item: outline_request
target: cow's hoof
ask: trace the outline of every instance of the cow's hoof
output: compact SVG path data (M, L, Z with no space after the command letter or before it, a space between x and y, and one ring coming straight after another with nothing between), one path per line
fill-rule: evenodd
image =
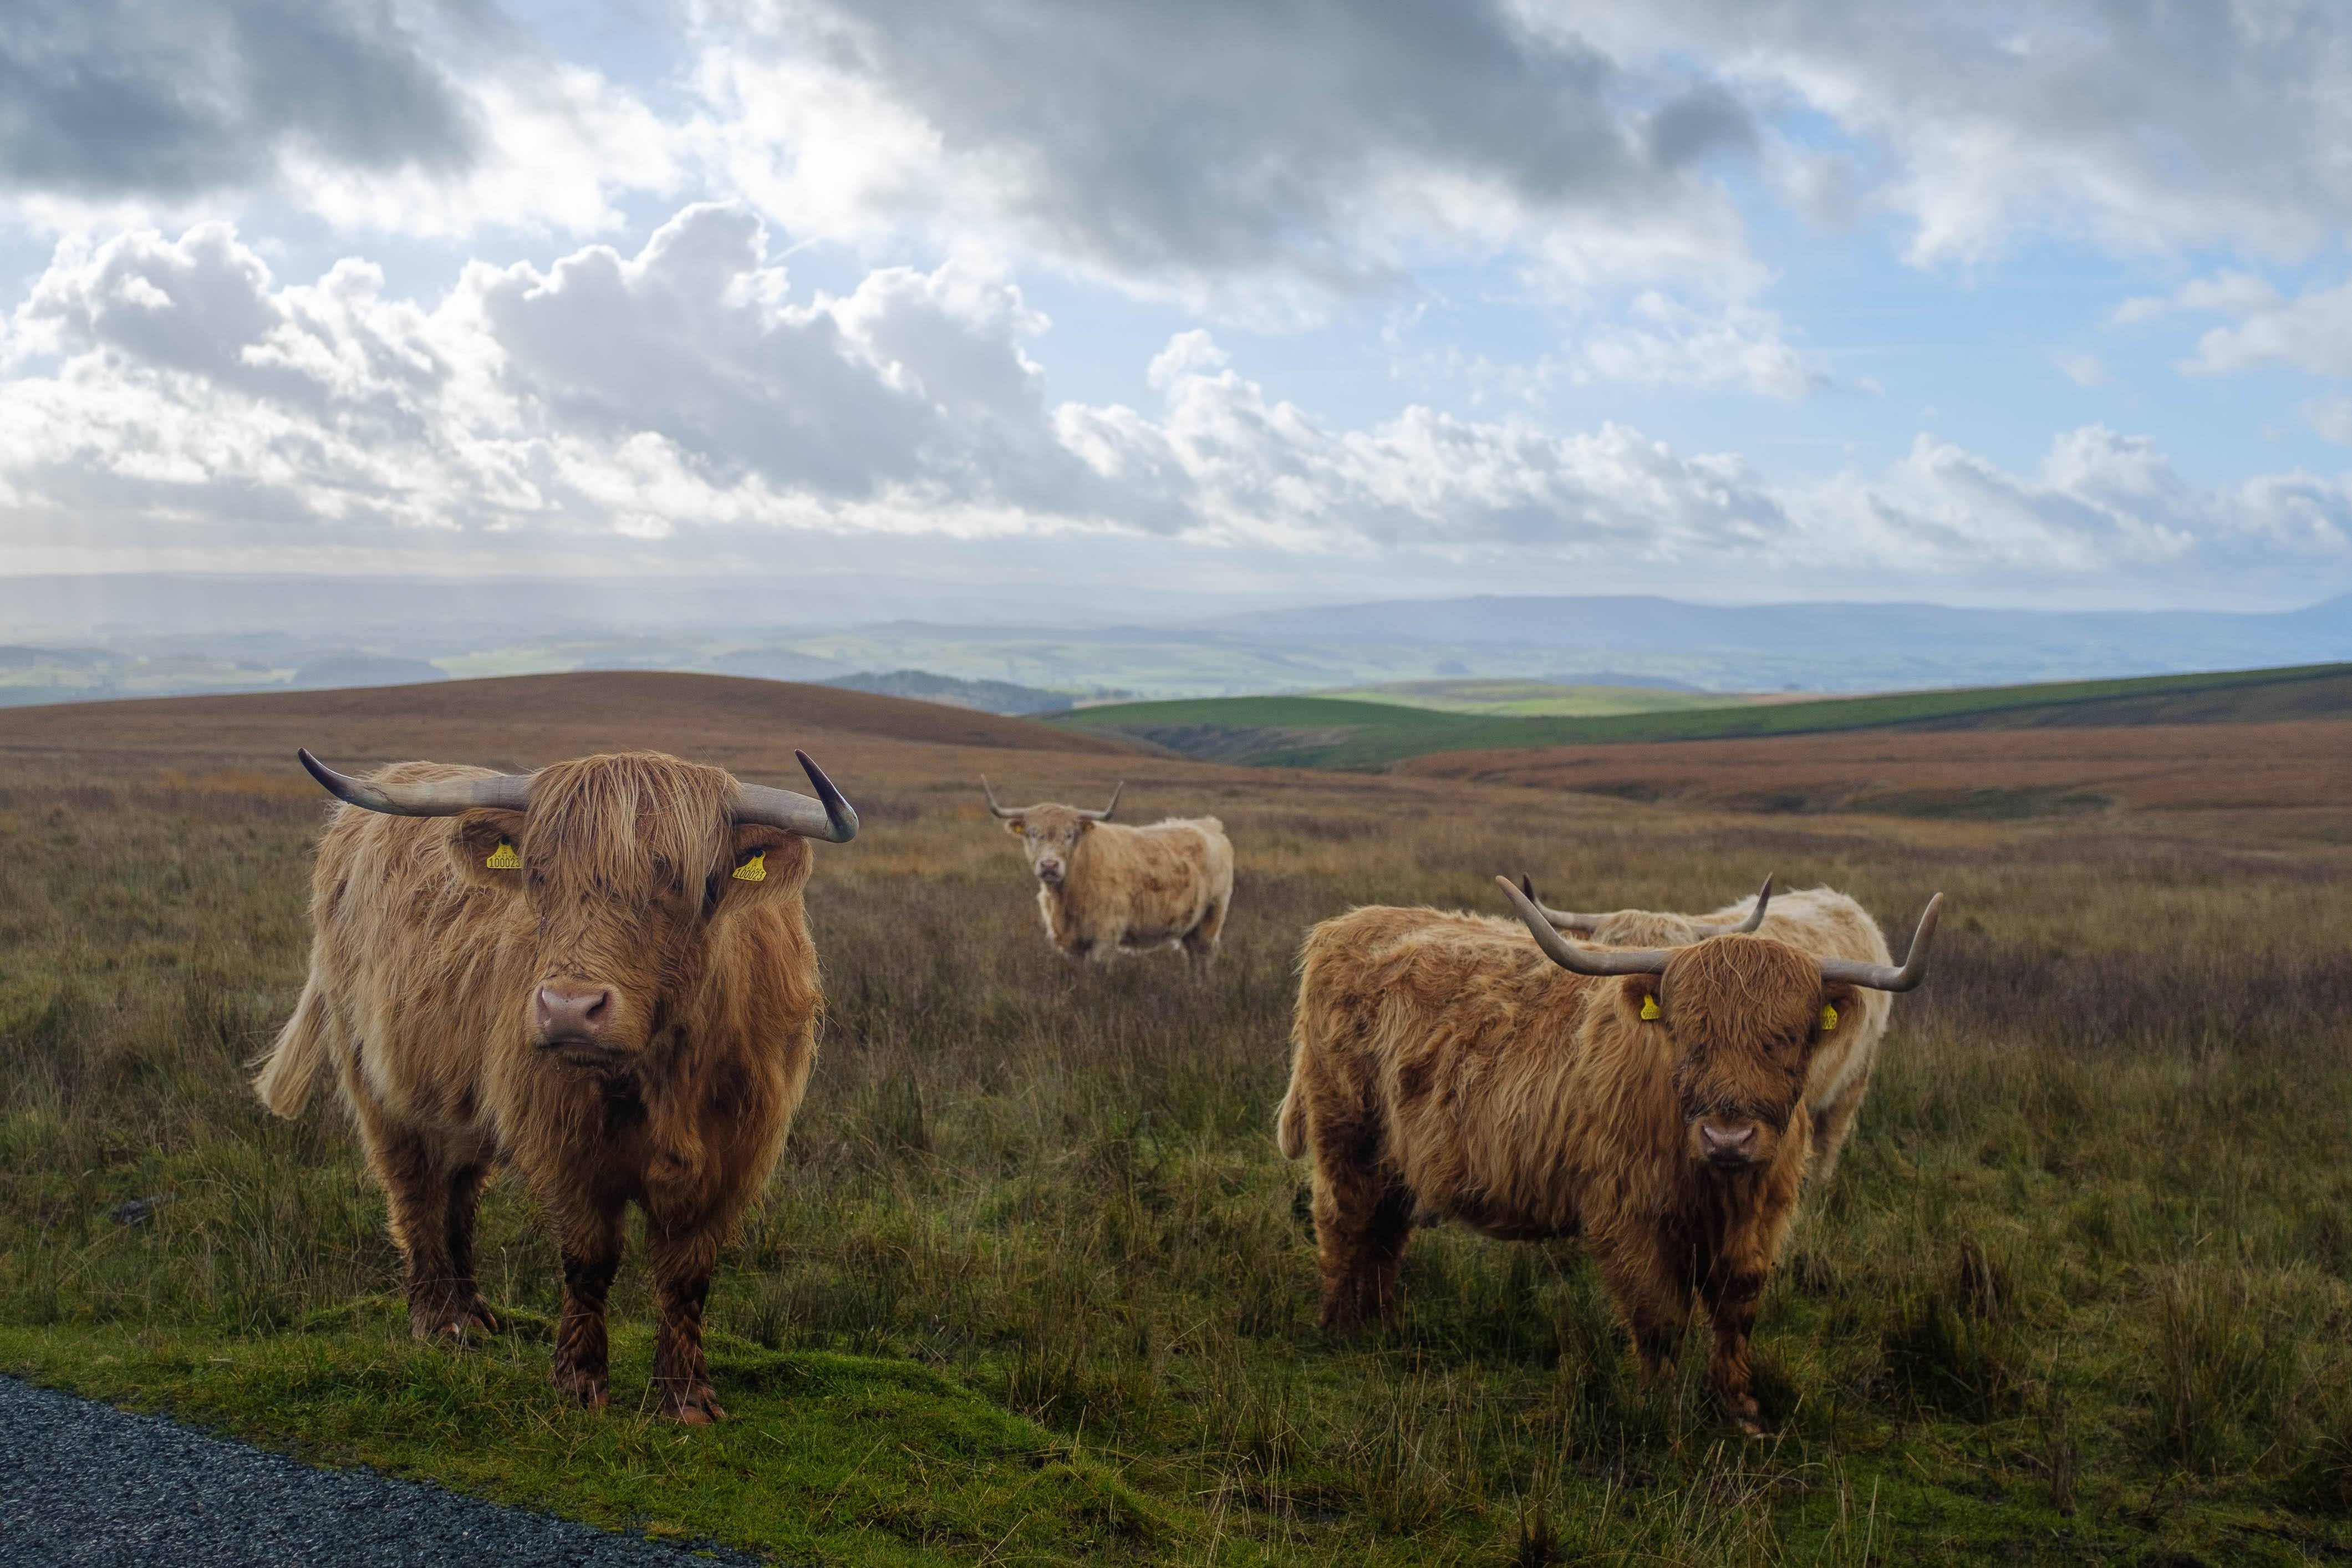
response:
M451 1348L464 1348L472 1331L490 1329L466 1308L446 1308L430 1312L412 1312L412 1337L420 1342L437 1344Z
M557 1365L551 1371L551 1383L560 1394L566 1395L584 1408L600 1412L607 1405L609 1395L608 1375L603 1372L594 1373Z
M714 1391L708 1385L700 1385L677 1399L666 1400L661 1413L667 1418L685 1426L706 1426L727 1419L726 1412L717 1403Z
M500 1321L487 1301L478 1296L467 1306L465 1312L466 1321L472 1327L486 1334L496 1334L501 1331Z

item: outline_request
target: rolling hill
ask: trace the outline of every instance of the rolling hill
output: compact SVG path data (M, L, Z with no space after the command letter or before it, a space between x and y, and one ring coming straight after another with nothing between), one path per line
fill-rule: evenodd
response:
M1885 728L1926 729L2211 723L2307 718L2352 712L2352 665L2335 664L2109 680L1892 693L1864 697L1721 706L1592 717L1524 717L1459 713L1346 699L1268 697L1105 705L1077 710L1053 721L1060 728L1129 738L1203 759L1250 764L1375 769L1435 752L1770 737Z

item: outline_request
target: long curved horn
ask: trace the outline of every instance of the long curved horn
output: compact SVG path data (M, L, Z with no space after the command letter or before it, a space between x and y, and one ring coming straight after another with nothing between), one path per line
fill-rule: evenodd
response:
M1581 934L1590 934L1598 928L1605 917L1599 915L1554 910L1537 900L1530 878L1523 873L1519 885L1521 890L1555 929L1572 931Z
M999 819L1009 819L1022 816L1027 808L1005 808L999 804L986 778L982 774L981 781L992 812Z
M303 767L328 791L348 804L370 811L399 816L429 817L454 816L468 810L488 808L521 811L526 807L530 775L502 773L484 777L393 784L382 784L352 777L328 767L304 747L297 752Z
M1904 963L1899 967L1841 959L1822 960L1822 973L1824 982L1841 982L1866 988L1899 993L1916 989L1926 978L1928 953L1939 918L1941 893L1934 894L1920 918Z
M856 811L805 752L795 750L794 754L817 792L817 798L763 785L739 783L734 808L736 822L772 826L801 837L844 844L856 837L859 825Z
M1079 810L1076 815L1088 820L1100 821L1108 819L1115 809L1124 787L1123 780L1115 788L1109 803L1098 811Z
M1725 934L1752 934L1760 927L1772 893L1773 877L1768 874L1756 897L1755 906L1748 917L1741 922L1712 925L1697 921L1691 922L1699 940Z
M1507 878L1498 876L1496 879L1543 952L1555 963L1572 973L1598 976L1663 973L1675 950L1641 950L1580 947L1566 941L1545 916L1545 912Z
M1587 936L1595 932L1609 916L1552 910L1536 900L1530 879L1523 874L1518 886L1554 928ZM1771 894L1773 878L1768 875L1759 889L1754 910L1743 922L1713 925L1693 920L1694 941L1727 934L1751 934L1759 928Z

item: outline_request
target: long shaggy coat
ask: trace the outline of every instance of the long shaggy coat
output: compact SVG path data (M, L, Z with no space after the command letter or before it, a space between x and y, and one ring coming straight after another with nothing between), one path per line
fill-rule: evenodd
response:
M1507 1240L1579 1237L1600 1268L1646 1371L1667 1361L1696 1300L1706 1305L1715 1329L1711 1378L1734 1417L1753 1423L1748 1344L1759 1295L1787 1235L1808 1152L1811 1119L1801 1113L1807 1068L1822 1039L1823 1005L1850 1005L1853 989L1822 983L1816 961L1775 939L1727 935L1677 952L1662 977L1584 978L1558 967L1518 931L1480 916L1373 906L1318 924L1305 942L1293 1032L1294 1065L1276 1133L1286 1156L1311 1155L1324 1322L1339 1329L1392 1310L1398 1267L1416 1215L1451 1218ZM1719 1170L1694 1157L1692 1126L1725 1109L1755 1118L1764 1133L1750 1166Z
M770 828L733 824L730 775L649 752L556 763L534 776L528 810L416 820L338 805L321 840L313 877L311 967L299 1003L257 1075L257 1091L278 1115L298 1114L321 1072L331 1071L388 1198L391 1232L406 1258L413 1330L425 1337L495 1326L475 1282L472 1253L476 1196L493 1164L511 1161L544 1208L562 1249L566 1288L552 1369L556 1384L593 1406L607 1397L605 1296L620 1260L625 1207L641 1206L659 1307L654 1386L665 1413L692 1422L719 1416L700 1345L702 1310L720 1243L771 1173L811 1072L822 991L801 894L812 863L807 840ZM551 976L609 986L617 1013L614 1049L579 1053L535 1044L530 998ZM412 762L383 770L380 782L481 777L481 770ZM756 854L763 880L732 875ZM494 870L503 843L520 866Z

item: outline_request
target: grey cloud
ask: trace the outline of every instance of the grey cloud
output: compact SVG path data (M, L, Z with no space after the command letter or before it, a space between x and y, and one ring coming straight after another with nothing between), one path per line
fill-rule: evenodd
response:
M1651 155L1664 167L1679 168L1721 150L1751 151L1758 143L1757 127L1748 109L1717 83L1705 82L1696 85L1663 106L1650 118L1646 132Z
M1413 216L1382 212L1384 204L1426 202L1423 238L1443 243L1449 201L1494 201L1555 220L1642 212L1651 221L1687 195L1678 167L1702 151L1739 142L1742 112L1722 89L1694 89L1647 123L1623 101L1642 95L1607 58L1568 35L1531 33L1505 0L1399 0L1366 6L1325 0L1209 0L1172 5L1100 5L1092 0L819 0L785 8L771 43L872 85L937 130L949 156L1008 186L999 196L1033 242L1124 275L1218 274L1277 267L1326 289L1358 289L1387 281L1394 259L1362 234L1391 219L1410 231Z
M2206 0L2166 5L2093 0L1991 5L1974 0L1809 0L1804 4L1759 4L1755 0L1660 0L1602 9L1549 0L1549 13L1593 29L1621 56L1687 54L1723 63L1754 87L1808 103L1893 160L1879 196L1918 222L1914 251L1921 259L1967 258L2000 249L2020 229L2071 230L2123 250L2158 250L2219 243L2290 253L2323 243L2352 221L2352 167L2338 153L2352 131L2352 26L2337 0Z
M427 50L427 35L445 28L475 35L488 21L463 0L409 16L386 0L15 0L0 11L0 187L88 198L178 197L267 183L290 151L331 165L376 172L409 166L442 174L462 171L478 156L479 131L467 103Z

